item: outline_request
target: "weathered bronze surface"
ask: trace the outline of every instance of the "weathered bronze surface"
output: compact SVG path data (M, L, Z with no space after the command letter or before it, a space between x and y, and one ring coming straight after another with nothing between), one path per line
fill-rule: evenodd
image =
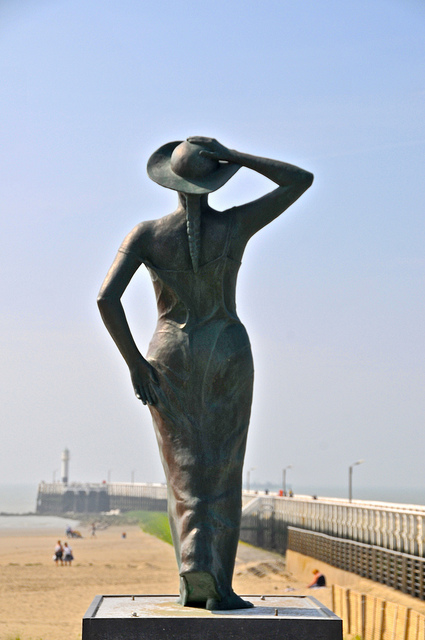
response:
M150 408L168 485L169 516L181 582L181 605L199 604L209 609L238 609L252 606L232 591L232 578L240 527L242 471L251 406L253 378L253 364L248 336L236 313L235 293L237 276L246 244L253 235L287 209L312 183L313 175L295 166L230 150L211 138L193 137L183 142L168 143L155 152L148 162L148 175L159 184L177 191L179 201L176 211L158 220L144 222L135 227L124 240L100 290L98 302L103 320L128 365L136 396ZM145 359L140 353L131 334L120 299L132 277L142 263L151 275L158 307L158 323ZM257 200L220 213L208 205L208 194L223 185L241 166L251 169L274 181L279 187Z

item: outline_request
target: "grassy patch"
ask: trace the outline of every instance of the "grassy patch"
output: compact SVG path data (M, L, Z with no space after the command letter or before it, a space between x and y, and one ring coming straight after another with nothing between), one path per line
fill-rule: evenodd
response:
M172 545L172 540L167 513L154 511L136 510L122 513L118 515L82 514L74 517L80 520L82 526L95 521L99 526L100 529L102 525L113 526L121 526L125 529L125 525L139 525L144 532L153 535L166 542Z
M170 528L167 514L163 512L147 511L134 511L126 513L126 515L129 519L137 521L142 530L147 533L153 535L162 540L172 545L172 541Z

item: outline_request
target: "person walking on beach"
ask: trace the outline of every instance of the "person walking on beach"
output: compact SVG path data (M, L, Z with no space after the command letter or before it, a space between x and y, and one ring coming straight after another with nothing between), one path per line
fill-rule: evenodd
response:
M56 546L55 545L54 561L58 567L59 561L62 566L63 564L63 548L60 540L58 540Z
M71 547L69 546L67 542L64 543L63 554L63 559L65 566L71 566L72 561L74 558L73 556Z

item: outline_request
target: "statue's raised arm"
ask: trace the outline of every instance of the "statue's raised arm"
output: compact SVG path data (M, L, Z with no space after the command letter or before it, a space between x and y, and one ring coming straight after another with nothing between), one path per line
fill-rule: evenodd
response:
M247 240L260 229L270 223L296 201L312 184L314 177L310 172L288 163L256 156L229 149L213 138L201 137L189 137L188 142L199 145L204 148L199 152L201 156L220 162L225 162L253 170L263 175L280 186L276 189L253 201L234 208L232 212L240 233L243 238Z

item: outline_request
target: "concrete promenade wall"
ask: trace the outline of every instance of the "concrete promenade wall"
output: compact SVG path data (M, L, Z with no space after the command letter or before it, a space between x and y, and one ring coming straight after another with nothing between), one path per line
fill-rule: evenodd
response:
M327 583L329 586L336 584L347 587L353 584L353 581L359 577L354 574L332 566L326 563L316 559L288 549L286 553L286 569L298 579L308 584L313 580L313 570L317 569L326 576Z
M288 527L288 549L340 569L384 585L425 601L425 559L396 551L332 536L299 528Z

